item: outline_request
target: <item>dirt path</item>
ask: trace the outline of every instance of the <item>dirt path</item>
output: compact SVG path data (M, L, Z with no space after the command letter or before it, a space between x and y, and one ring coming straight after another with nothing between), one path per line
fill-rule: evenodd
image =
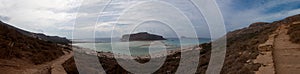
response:
M44 63L46 64L36 65L31 67L23 70L22 69L21 74L67 74L64 69L62 65L63 63L72 57L74 53L72 51L70 52L64 52L65 54L66 55L62 56L59 58L50 62Z
M286 25L281 25L283 26L279 27L278 32L277 30L278 35L275 39L274 46L273 54L275 66L275 70L276 74L299 74L300 72L300 44L295 44L290 41L289 40L289 35L287 35L287 31L288 31L287 27L289 27Z
M54 74L67 74L66 71L65 71L63 66L62 65L63 63L72 57L74 53L72 52L68 53L67 55L60 57L60 58L53 61L48 64L51 65L51 73Z

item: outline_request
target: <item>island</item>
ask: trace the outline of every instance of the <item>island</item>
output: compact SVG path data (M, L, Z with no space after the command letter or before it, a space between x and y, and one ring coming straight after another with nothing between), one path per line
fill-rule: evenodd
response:
M148 41L163 40L167 40L162 36L157 35L153 34L150 34L146 32L141 32L139 33L131 34L127 34L122 36L121 41Z

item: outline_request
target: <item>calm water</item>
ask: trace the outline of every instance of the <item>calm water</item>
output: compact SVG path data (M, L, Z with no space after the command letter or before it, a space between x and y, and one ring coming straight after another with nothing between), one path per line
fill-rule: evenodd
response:
M181 48L182 47L194 46L203 43L210 42L210 39L202 38L197 39L195 38L182 38L181 40L177 38L167 38L167 40L157 41L162 44L158 44L152 41L140 41L124 42L120 42L119 39L115 38L116 39L104 38L99 38L94 40L97 43L74 43L73 45L85 48L94 49L92 50L107 52L112 52L112 49L116 50L115 51L115 53L121 54L125 54L130 55L128 54L135 55L148 55L149 53L149 48L151 48L151 52L159 52L165 48L168 50L172 50ZM130 53L125 51L129 50L128 49L129 47ZM83 40L86 41L88 40Z

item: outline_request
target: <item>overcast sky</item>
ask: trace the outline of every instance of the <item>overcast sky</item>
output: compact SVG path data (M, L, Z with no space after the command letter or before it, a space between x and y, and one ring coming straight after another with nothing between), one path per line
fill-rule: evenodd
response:
M209 37L209 29L200 11L188 0L161 0L154 2L142 3L149 0L75 0L0 0L0 19L3 21L19 28L34 32L47 34L48 35L54 35L72 38L72 34L74 30L74 24L76 30L80 32L80 37L74 37L77 38L90 38L94 32L96 37L110 37L112 33L121 35L130 32L133 26L140 25L133 30L135 32L140 32L144 31L169 37L175 37L177 32L179 32L187 36L192 33L189 32L190 27L185 24L191 24L196 31L196 34L200 37ZM300 0L216 0L223 15L225 21L226 29L229 31L249 26L249 24L256 22L270 22L282 19L286 17L300 13ZM160 22L161 20L166 21L171 21L170 23ZM185 21L186 17L190 21ZM146 21L147 22L139 23L142 21ZM151 18L143 18L145 17L153 17ZM175 33L174 29L177 30Z

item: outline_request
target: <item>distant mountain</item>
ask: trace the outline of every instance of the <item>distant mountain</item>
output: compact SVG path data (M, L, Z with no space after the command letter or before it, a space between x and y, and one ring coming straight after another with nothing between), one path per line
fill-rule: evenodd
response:
M7 28L15 30L19 32L24 35L34 38L36 38L42 40L51 42L56 43L63 44L67 44L71 43L71 41L65 38L56 36L48 36L44 34L38 33L34 33L20 29L10 25L4 23L0 21L0 22L2 25L6 25L7 27Z
M163 36L156 35L154 34L150 34L146 32L142 32L134 34L129 34L123 35L121 40L124 41L148 41L161 40L165 40L167 39L163 38Z

